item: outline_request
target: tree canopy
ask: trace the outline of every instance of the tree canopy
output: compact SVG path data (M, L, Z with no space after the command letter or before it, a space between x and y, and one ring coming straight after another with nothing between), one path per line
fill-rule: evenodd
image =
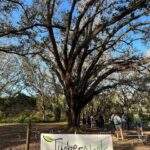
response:
M150 39L149 35L150 27L150 17L149 0L86 0L66 0L62 1L58 0L47 0L43 1L37 0L33 0L29 2L20 0L2 0L0 3L0 41L3 41L0 47L0 51L17 54L26 57L30 60L39 59L42 66L44 61L44 64L54 72L58 80L61 84L66 100L68 107L68 113L72 115L68 117L72 126L79 126L79 115L82 109L88 103L92 100L94 96L107 89L113 88L119 85L128 82L116 77L118 73L128 69L136 69L140 66L149 62L149 59L144 58L139 54L142 50L138 51L138 49L135 45L135 41L142 42L146 45Z

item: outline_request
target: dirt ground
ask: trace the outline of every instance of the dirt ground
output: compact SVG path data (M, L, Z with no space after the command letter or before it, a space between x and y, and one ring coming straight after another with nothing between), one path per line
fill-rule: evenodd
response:
M0 129L0 150L25 150L26 136L26 125L8 125L2 126L1 124ZM113 142L114 150L150 150L150 131L148 128L147 131L144 131L144 138L141 140L138 139L136 135L136 131L135 130L131 130L124 132L125 140L123 141L117 141L116 137L115 136L111 136L113 137ZM65 125L55 124L43 124L39 125L32 125L31 130L30 149L31 150L40 150L40 133L60 133L64 132L65 134ZM90 130L92 129L88 129L85 133L94 134L109 134L109 131L100 131L96 129Z

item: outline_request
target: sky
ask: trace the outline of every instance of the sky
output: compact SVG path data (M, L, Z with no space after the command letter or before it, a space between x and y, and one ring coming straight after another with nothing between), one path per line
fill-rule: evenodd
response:
M141 52L145 54L146 54L149 48L150 48L150 44L148 45L143 44L140 40L139 41L135 41L134 44L135 47ZM20 15L19 11L16 12L15 10L12 14L12 18L14 21L15 22L19 21L19 15ZM69 6L68 3L67 4L64 0L62 4L60 7L62 9L67 8L67 10ZM8 44L8 41L4 38L5 39L0 39L0 44L4 43L2 44ZM27 0L26 3L27 5L31 5L33 0ZM9 44L13 43L15 40L16 39L11 39L10 41L9 39ZM150 20L150 18L143 18L143 22L144 21L148 20L146 19ZM44 0L38 0L42 2ZM135 35L133 36L137 36L139 35Z

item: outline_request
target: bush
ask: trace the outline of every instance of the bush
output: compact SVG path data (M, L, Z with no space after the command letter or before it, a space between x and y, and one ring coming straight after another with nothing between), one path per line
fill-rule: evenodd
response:
M5 113L1 111L0 112L0 119L6 118L5 117Z
M24 123L26 118L27 118L28 115L23 112L20 112L22 113L18 113L20 114L16 117L15 122Z
M38 118L38 119L42 118L42 113L38 111L34 111L36 112L32 112L30 115L30 118Z

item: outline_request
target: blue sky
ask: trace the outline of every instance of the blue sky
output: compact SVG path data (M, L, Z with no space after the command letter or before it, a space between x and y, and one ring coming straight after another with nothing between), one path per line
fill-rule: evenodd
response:
M144 53L146 53L149 48L150 48L150 43L149 45L147 44L148 45L142 44L143 43L139 40L135 42L134 41L134 46L138 48L137 49ZM12 19L16 21L13 22L15 22L19 21L20 17L19 19L20 15L19 11L16 12L15 10L12 14ZM63 1L63 2L60 6L61 9L69 9L69 4L65 1ZM27 5L31 5L33 0L27 0L26 3ZM146 21L149 20L150 22L150 18L146 17L147 18L142 18L142 21ZM2 42L6 43L9 41L5 40L0 40L0 45ZM16 39L12 40L14 39L10 40L9 42L12 42ZM135 35L133 36L137 36L139 35Z
M142 53L147 53L147 51L150 47L150 45L148 42L147 45L142 43L139 39L138 41L136 41L133 43L136 48ZM15 25L17 26L17 22L19 22L20 18L20 14L22 10L21 7L19 12L18 10L13 12L12 15L12 19ZM16 43L16 39L14 38L9 39L3 38L0 39L0 44L9 44L14 43L14 40ZM70 7L69 9L69 5L66 1L62 1L64 2L60 5L60 9L68 9L69 11ZM25 1L26 3L26 5L31 5L33 0L29 0ZM150 16L149 18L147 17L144 18L143 16L142 21L146 21L149 20L150 22ZM135 36L138 37L139 35L137 34L133 35L132 33L131 36Z

